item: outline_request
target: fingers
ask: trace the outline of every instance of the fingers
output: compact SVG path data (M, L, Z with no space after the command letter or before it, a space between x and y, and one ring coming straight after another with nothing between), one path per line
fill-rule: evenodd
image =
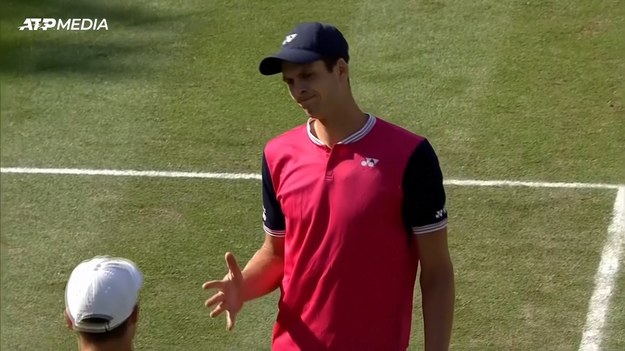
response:
M221 291L217 293L213 295L213 296L206 300L205 305L206 307L210 307L217 303L221 303L224 302L225 298L225 294Z
M225 305L222 301L216 308L211 311L210 316L212 318L219 316L222 313L227 310L226 309Z
M210 317L213 318L217 317L225 311L226 311L227 320L226 327L227 331L232 331L234 328L236 321L236 313L230 311L226 308L224 303L220 303L220 305L215 308L210 314Z
M241 285L243 279L241 270L233 254L228 251L225 255L226 263L229 271L228 275L222 280L217 280L207 281L202 285L203 289L217 289L221 290L205 301L205 306L210 307L217 305L210 313L210 317L214 318L226 311L227 318L226 329L229 331L233 330L236 320L236 312L228 311L224 290L235 289L235 296L237 296L236 287Z
M228 331L232 331L234 327L236 320L236 313L230 312L232 311L227 311L227 323L226 327Z
M235 258L233 254L229 252L225 253L225 258L228 268L232 274L233 275L232 279L234 280L238 280L238 281L242 280L242 276L241 271Z
M224 287L225 286L223 281L221 280L212 280L214 281L210 281L206 282L202 285L203 289L211 289L215 288L219 289L223 289Z

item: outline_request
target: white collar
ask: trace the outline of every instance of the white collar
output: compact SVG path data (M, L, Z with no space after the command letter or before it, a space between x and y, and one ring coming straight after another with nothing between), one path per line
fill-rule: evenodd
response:
M368 114L368 119L364 126L359 130L355 132L341 141L336 144L348 144L353 143L363 138L372 130L374 125L375 125L376 119L372 114ZM318 145L325 146L325 144L313 134L312 125L313 120L311 117L307 122L307 133L312 142Z

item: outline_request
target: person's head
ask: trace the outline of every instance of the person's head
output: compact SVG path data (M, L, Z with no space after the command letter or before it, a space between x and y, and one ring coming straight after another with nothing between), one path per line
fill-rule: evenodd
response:
M65 309L64 314L68 327L78 333L81 347L96 349L112 349L123 350L132 348L132 341L135 335L138 318L138 303L139 291L143 282L143 275L135 264L128 259L106 256L97 256L89 260L84 261L74 268L67 283L65 293Z
M334 26L317 22L306 22L298 25L288 34L282 43L281 51L265 58L260 63L259 69L262 75L272 75L281 73L284 81L287 85L292 98L305 110L308 115L318 118L323 118L341 109L341 105L352 98L349 81L349 50L347 41L339 30Z

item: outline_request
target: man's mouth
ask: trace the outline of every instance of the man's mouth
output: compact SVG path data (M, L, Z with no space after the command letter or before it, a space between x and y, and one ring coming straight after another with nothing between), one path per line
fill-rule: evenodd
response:
M306 102L312 99L313 97L314 99L314 96L310 96L312 97L308 97L303 99L298 100L298 103L301 104Z

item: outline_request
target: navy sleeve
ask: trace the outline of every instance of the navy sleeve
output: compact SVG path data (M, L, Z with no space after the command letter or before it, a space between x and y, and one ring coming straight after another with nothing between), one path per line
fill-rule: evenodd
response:
M263 153L262 162L262 183L263 217L263 227L266 233L275 236L285 236L285 219L280 205L277 199L270 172L265 156Z
M403 216L405 224L408 230L415 234L424 234L445 228L447 225L447 211L445 207L446 196L443 184L443 178L438 159L434 150L427 139L421 142L415 149L409 160L405 170L403 181Z

